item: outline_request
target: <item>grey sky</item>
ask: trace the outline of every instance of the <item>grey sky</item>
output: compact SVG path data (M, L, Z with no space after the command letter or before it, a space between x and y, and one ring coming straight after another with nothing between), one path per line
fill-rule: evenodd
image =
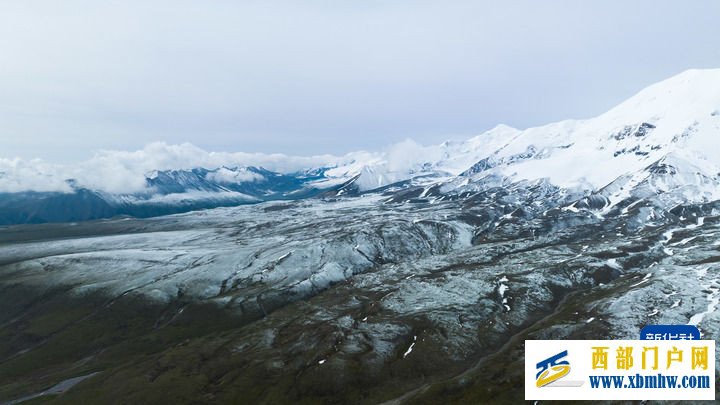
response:
M716 1L358 1L145 1L19 0L0 2L0 157L42 158L60 163L89 158L95 149L138 149L150 141L189 142L207 150L300 154L343 153L360 149L374 150L409 137L426 144L474 135L501 123L521 128L569 118L584 118L598 115L646 86L690 68L720 67L720 2Z

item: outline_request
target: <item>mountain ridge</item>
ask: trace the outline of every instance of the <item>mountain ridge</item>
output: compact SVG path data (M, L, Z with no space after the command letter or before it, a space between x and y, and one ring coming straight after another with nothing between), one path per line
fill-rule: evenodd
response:
M83 177L91 169L69 178L58 178L59 174L40 166L32 170L25 190L16 191L23 183L25 170L0 170L0 204L7 213L0 224L32 222L53 222L63 218L42 211L52 211L53 202L71 206L74 195L82 212L67 215L67 220L93 219L116 215L151 216L219 206L322 196L355 195L396 185L411 186L456 185L456 191L463 191L462 183L480 183L490 175L513 182L546 178L553 185L589 196L608 186L625 175L642 173L643 169L670 156L674 157L676 174L686 179L696 175L712 179L704 189L698 185L697 195L713 194L710 189L717 181L720 170L720 151L714 145L720 132L720 86L720 69L699 70L691 69L645 88L622 103L597 117L581 120L567 120L521 130L501 124L481 134L463 141L445 142L436 146L421 146L410 140L391 146L381 153L356 152L341 158L323 158L306 167L295 166L292 170L269 170L262 166L244 165L227 157L217 167L155 168L138 173L139 169L149 164L129 153L116 162L111 155L103 156L101 161L112 161L121 166L115 181L127 183L128 192L117 192L118 187L104 187L102 178L89 180ZM33 192L34 184L50 179L64 184L56 190ZM179 156L185 159L201 152L169 148L178 156L158 159L172 161ZM44 209L29 210L25 206L48 206ZM96 201L98 206L86 207L90 200ZM163 150L156 145L149 150Z

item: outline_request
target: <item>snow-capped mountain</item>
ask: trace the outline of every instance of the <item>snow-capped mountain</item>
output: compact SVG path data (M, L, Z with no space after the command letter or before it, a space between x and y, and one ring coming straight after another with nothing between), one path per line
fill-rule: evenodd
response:
M62 178L63 172L39 167L30 171L34 177L29 177L15 165L0 172L0 201L3 211L0 223L12 223L85 220L121 214L149 216L197 209L283 199L295 199L321 195L355 195L391 186L408 187L423 185L427 190L439 187L446 194L475 193L500 182L504 184L541 180L585 201L571 206L575 208L588 207L606 211L625 200L675 192L667 201L703 202L717 198L720 167L720 69L690 70L647 88L618 106L595 118L583 120L569 120L524 130L501 125L468 140L424 147L408 140L376 153L359 152L342 157L307 158L305 167L281 165L276 162L291 158L263 159L266 164L278 166L278 170L243 165L237 157L189 158L192 154L185 151L177 154L187 160L229 163L216 167L152 170L137 174L139 165L120 162L133 186L104 187L102 181L88 180L84 170L80 172L64 171L76 176ZM54 191L35 190L33 185L48 179L61 185ZM26 189L18 189L24 178L30 178ZM105 157L101 162L118 160ZM196 149L195 155L206 153Z
M716 176L720 162L720 153L717 147L720 134L720 69L710 70L691 70L651 86L604 114L588 120L565 121L522 131L507 130L498 136L505 142L467 171L465 175L485 173L489 170L516 179L548 178L552 183L562 187L590 187L596 190L608 184L622 175L638 171L671 154L694 164L695 168L687 170L699 169L711 176ZM496 137L484 135L494 145Z
M720 69L707 70L689 70L662 82L652 85L613 109L595 118L583 120L569 120L524 130L519 130L503 125L463 142L447 143L434 147L420 148L410 169L400 172L389 170L391 157L364 167L358 179L359 189L369 189L427 173L465 176L473 180L490 174L499 175L514 181L546 178L553 184L565 188L578 188L596 191L625 174L637 172L670 155L681 172L700 172L714 178L720 170L720 152L717 147L720 136ZM686 167L680 161L686 161L690 166Z

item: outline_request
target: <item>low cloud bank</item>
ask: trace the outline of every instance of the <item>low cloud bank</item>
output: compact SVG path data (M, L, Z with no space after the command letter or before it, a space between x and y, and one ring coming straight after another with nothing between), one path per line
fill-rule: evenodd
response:
M384 172L411 173L422 168L423 162L436 161L442 157L437 147L426 147L409 140L388 147L380 152L354 152L344 156L322 155L307 157L290 156L279 154L208 152L189 143L171 145L161 142L152 143L138 151L117 151L103 150L87 161L73 164L54 164L38 159L29 160L0 158L0 193L11 193L28 191L45 192L73 192L73 186L115 194L129 194L147 191L146 177L151 176L153 171L176 170L189 170L195 168L202 168L210 170L221 169L209 176L209 181L226 182L262 181L262 176L246 171L233 171L222 169L249 166L261 167L273 171L286 174L319 168L334 168L325 174L331 177L344 177L360 173L364 167L373 167Z
M299 157L275 154L208 152L188 143L174 145L158 142L149 144L143 149L136 151L100 151L91 159L80 163L65 165L54 164L38 159L29 160L0 158L0 192L12 193L26 191L49 192L72 192L71 181L79 187L116 194L128 194L143 191L146 187L146 176L154 170L186 170L197 168L212 170L224 167L232 167L255 166L282 173L291 173L316 167L332 167L350 162L369 154L362 152L349 154L343 157L328 155L321 155L309 157ZM229 172L220 171L216 174L226 181L241 181L254 179L251 175L229 178Z

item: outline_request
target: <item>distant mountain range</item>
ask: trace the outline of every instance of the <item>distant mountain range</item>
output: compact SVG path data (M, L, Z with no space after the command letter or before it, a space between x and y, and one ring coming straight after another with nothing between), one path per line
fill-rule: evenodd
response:
M343 158L329 157L325 162L294 171L269 169L242 165L181 169L155 170L145 173L143 186L124 192L106 190L102 184L86 184L76 178L63 178L63 190L38 190L16 170L4 168L0 172L0 224L80 221L124 215L147 217L222 206L229 206L267 201L355 195L393 185L407 188L423 184L428 189L474 193L491 183L503 184L543 180L579 198L569 209L591 208L605 212L628 198L638 207L645 198L662 199L664 204L696 203L720 198L719 178L720 166L720 69L708 70L691 70L651 86L604 114L588 120L569 120L521 131L502 125L466 141L423 147L410 141L396 145L381 153L360 153ZM57 181L59 173L42 174Z

